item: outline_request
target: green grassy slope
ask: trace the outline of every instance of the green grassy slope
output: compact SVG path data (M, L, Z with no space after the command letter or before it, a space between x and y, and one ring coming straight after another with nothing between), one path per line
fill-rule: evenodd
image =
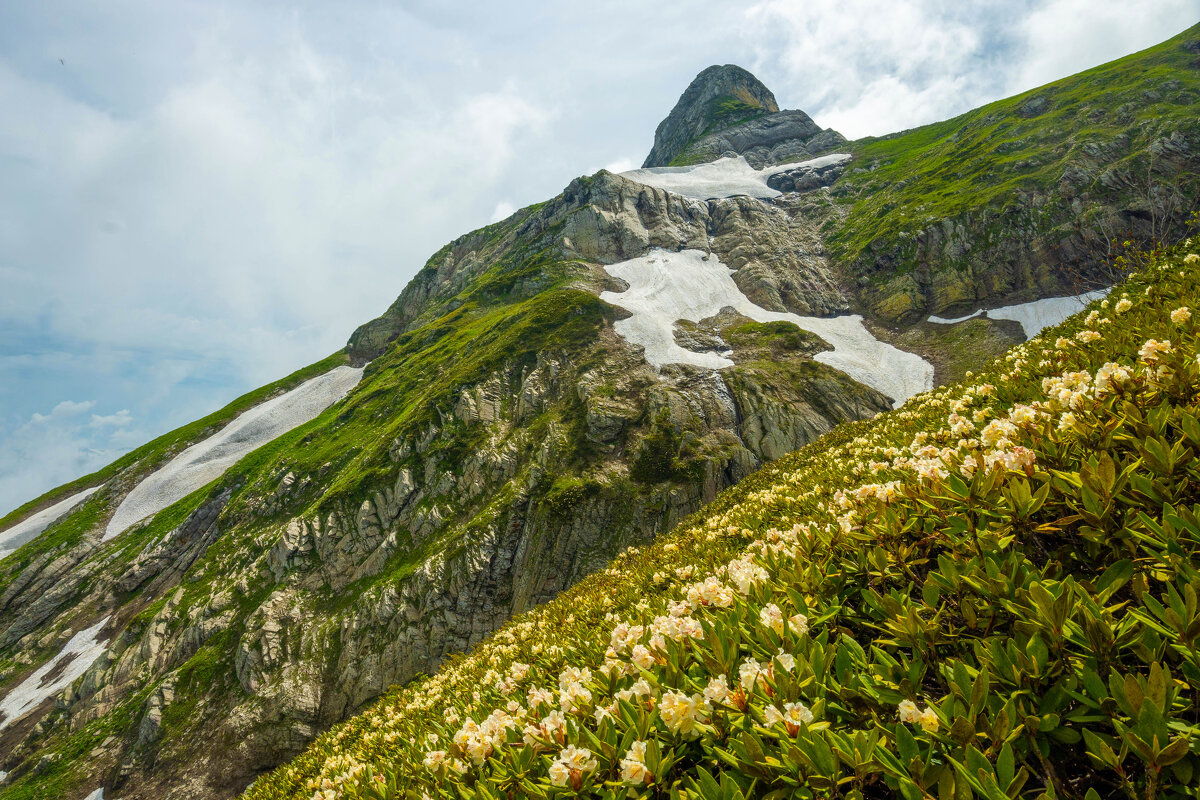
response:
M632 729L675 766L654 761L652 791L694 790L704 771L730 766L737 793L827 791L822 781L869 793L966 791L953 761L978 757L1028 768L1030 792L1055 783L1038 756L1093 722L1091 711L1066 722L1061 703L1092 677L1077 669L1045 704L1043 694L1087 658L1045 632L1061 673L1033 654L1033 679L978 651L977 643L1029 639L1024 605L982 618L1002 591L1039 597L1034 582L1100 604L1100 622L1116 630L1118 614L1089 587L1091 564L1132 562L1156 592L1166 584L1134 546L1115 554L1090 538L1070 498L1087 446L1126 459L1130 444L1021 427L1019 441L1048 469L965 484L949 475L930 499L905 460L933 458L911 442L919 433L952 450L958 437L942 436L947 407L971 393L961 385L868 425L853 425L750 479L682 533L622 560L546 609L527 616L462 663L391 695L370 714L337 729L295 764L261 780L251 797L299 797L340 787L361 794L360 777L377 773L388 797L402 786L466 795L555 793L546 779L556 751L493 739L494 757L461 776L419 767L431 750L462 759L444 709L482 721L493 708L527 700L530 680L557 687L563 665L588 666L589 715L636 676L598 678L612 614L647 625L692 583L765 539L783 537L815 565L801 568L762 556L771 583L737 598L730 609L693 611L705 640L664 643L639 672L656 695L610 710L621 725L568 714L571 742L604 755L604 763L566 778L614 795ZM101 611L80 604L93 587L128 569L193 511L224 492L220 536L168 596L116 596L129 625L121 642L135 642L160 622L173 634L196 627L189 614L223 604L222 628L169 668L173 694L157 744L123 749L120 757L151 776L238 742L214 740L216 725L256 698L237 682L238 639L273 592L287 590L304 612L303 630L329 647L311 660L336 662L340 626L362 598L395 590L436 555L464 555L526 493L552 516L563 516L599 493L618 507L692 488L711 453L693 452L694 430L675 437L648 412L630 418L618 448L637 464L628 476L608 470L585 434L582 401L568 391L522 425L511 444L521 467L510 482L481 485L486 499L453 504L452 518L427 539L395 525L396 548L375 572L348 558L335 567L310 554L280 567L268 560L289 523L345 522L394 485L399 470L463 478L468 457L496 444L482 425L455 416L458 394L488 376L506 375L503 392L547 351L581 372L614 355L595 343L613 311L586 290L588 266L564 256L561 230L533 225L533 207L443 247L384 316L359 330L349 349L359 359L374 358L357 390L321 416L253 453L210 485L164 511L151 524L80 556L87 575L33 652L0 651L0 682L17 680L45 658L71 618ZM1091 201L1115 192L1132 204L1148 148L1174 131L1195 129L1196 61L1182 46L1194 29L1161 46L950 121L887 138L854 143L857 166L833 187L846 219L827 231L841 261L872 275L883 299L908 293L886 287L919 271L917 236L935 220L975 220L976 256L1005 241L1094 222ZM96 720L53 726L3 788L0 797L66 795L106 740L136 741L147 697L166 677L128 680L126 697ZM987 407L977 429L1018 401L1040 401L1040 374L1114 358L1132 363L1137 338L1171 331L1157 297L1102 329L1106 338L1040 356L1043 345L1029 346L1019 375L1004 361L982 377L1000 387L995 396L970 395L971 412ZM206 432L271 393L345 361L340 353L139 449L104 470L47 494L0 521L2 525L94 482L117 476L127 485ZM718 667L734 682L747 656L765 664L786 644L797 665L733 710L709 703L696 738L658 711L667 689L694 695ZM0 565L0 592L26 565L63 556L103 519L110 498L103 492ZM835 487L901 479L901 496L870 509L883 527L825 529ZM973 344L948 369L961 374L1008 341L979 323L911 334L913 344L932 352ZM785 330L733 331L761 342L751 367L784 384L816 385L813 364L774 366L778 354L807 346ZM1150 673L1150 657L1183 671L1137 617L1137 643L1119 642L1123 661L1086 666L1096 675ZM934 708L942 738L904 740L893 708L904 692ZM763 715L780 692L814 712L814 726L785 741ZM958 661L973 684L985 666L997 688L977 711L957 707ZM809 617L810 634L764 632L754 618L771 604ZM534 665L517 696L497 689L513 660ZM1144 796L1150 775L1113 744L1126 774ZM1073 775L1115 781L1074 749ZM1110 738L1139 715L1114 716L1091 732ZM1051 546L1022 526L1035 518L1064 543ZM1190 277L1172 285L1180 303L1199 305ZM1091 149L1120 156L1105 170L1088 172ZM1034 706L994 706L1002 693L1023 692ZM967 579L944 571L942 556L970 565ZM1162 421L1138 405L1139 436ZM422 510L443 512L449 496L431 492ZM1139 511L1158 521L1166 515L1138 494ZM1171 414L1187 416L1190 399L1170 396ZM1152 381L1137 387L1156 403L1166 391ZM42 753L65 755L42 771L33 767ZM542 464L536 448L553 440L553 461ZM285 474L300 488L276 501ZM537 707L516 725L517 731L549 710ZM1184 780L1184 765L1155 780ZM770 534L809 522L809 533ZM945 654L951 676L929 654ZM956 470L962 454L941 454ZM1002 710L1010 727L997 737ZM953 257L935 269L958 270Z
M1180 46L1200 37L1200 24L1152 48L1009 98L980 107L958 117L886 137L858 140L850 145L856 160L873 166L868 173L853 173L842 179L842 188L855 193L856 212L832 238L843 258L855 259L872 240L915 231L924 220L948 218L998 202L1010 201L1022 191L1050 190L1062 180L1064 169L1080 156L1087 145L1110 145L1121 134L1133 130L1133 140L1117 142L1124 151L1111 169L1145 170L1150 164L1126 162L1125 158L1139 159L1137 138L1151 138L1163 131L1194 129L1198 125L1194 105L1200 98L1200 56Z
M917 398L898 411L840 429L749 478L679 529L643 550L633 550L545 607L521 616L462 660L390 694L368 712L320 737L303 757L256 782L245 795L252 800L300 798L639 796L658 797L1178 797L1193 796L1200 758L1200 613L1196 559L1200 551L1200 331L1189 310L1200 307L1200 257L1189 247L1157 253L1101 304L1016 349L970 380Z
M503 363L529 367L540 351L572 351L594 341L607 309L595 295L563 287L570 266L524 250L498 262L445 305L447 311L403 335L367 369L359 386L345 399L311 421L253 451L212 483L163 510L149 523L103 545L85 558L105 575L118 575L207 500L228 488L233 493L224 510L224 533L198 560L173 598L119 595L120 613L130 619L125 636L140 637L170 605L184 610L204 607L243 569L255 577L236 594L237 629L273 588L253 567L263 557L262 536L278 534L279 524L304 512L314 516L357 506L380 487L379 475L397 470L389 451L397 439L445 422L439 415L463 386L481 380ZM79 757L111 736L135 736L144 701L161 684L161 676L152 676L145 686L90 723L57 729L41 746L56 756L47 766L13 775L0 789L4 798L67 796L86 785L87 759ZM164 721L163 741L185 748L201 734L207 712L241 699L233 665L238 638L225 632L209 639L171 676L176 699ZM31 508L135 466L139 477L239 412L294 384L348 361L341 352L283 380L241 397L219 412L154 440L100 471L27 505ZM101 493L0 563L0 592L36 559L68 553L89 531L102 522L110 501ZM385 570L321 600L323 612L334 612L374 585L394 583L448 542L436 539L406 548ZM328 475L329 479L296 496L284 508L266 514L259 505L287 469L301 476ZM6 683L18 680L53 653L59 643L49 636L46 648L0 651L0 673ZM443 452L443 442L416 459L460 461L473 445L466 430L456 452ZM548 287L531 298L513 290L514 280L537 273ZM94 579L88 579L77 589L64 617L92 612L85 607L70 608L87 596Z
M1086 271L1111 254L1110 245L1132 235L1141 241L1178 238L1200 187L1191 152L1200 137L1200 54L1194 52L1200 24L1155 47L940 122L885 137L858 140L847 145L854 158L851 169L832 187L840 212L825 223L831 253L851 274L871 276L878 290L866 295L876 314L891 320L919 311L904 300L914 290L909 272L974 269L985 273L989 261L1000 266L1029 256L1012 245L1029 241L1029 249L1054 252L1065 266ZM987 283L977 275L968 282Z
M106 481L138 462L155 468L165 462L167 453L172 455L188 445L204 438L210 430L222 426L244 411L311 378L349 362L344 352L339 351L309 366L303 368L281 379L242 395L212 414L169 432L133 450L101 469L58 487L22 505L0 518L0 531L35 512L84 489Z

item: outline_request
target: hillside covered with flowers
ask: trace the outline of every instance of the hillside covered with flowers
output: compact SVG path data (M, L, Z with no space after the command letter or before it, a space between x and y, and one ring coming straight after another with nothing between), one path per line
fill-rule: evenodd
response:
M1194 796L1200 764L1200 459L1200 319L1200 240L1122 260L1129 277L1102 302L1016 349L965 382L928 393L870 422L849 424L762 470L657 543L623 556L558 599L516 619L468 656L385 697L365 713L323 735L296 761L259 779L246 793L250 800L430 797L668 797L1141 798Z

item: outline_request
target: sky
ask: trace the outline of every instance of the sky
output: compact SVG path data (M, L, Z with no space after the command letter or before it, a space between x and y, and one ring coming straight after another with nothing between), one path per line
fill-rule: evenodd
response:
M0 4L0 514L152 438L220 407L237 396L338 350L358 324L382 313L431 254L450 239L557 193L577 175L638 167L651 145L655 127L698 71L713 63L740 63L772 89L782 108L799 108L850 138L892 132L948 117L1155 44L1200 21L1200 0L885 0L690 0L686 3L606 2L242 2L115 0L103 3L43 1Z

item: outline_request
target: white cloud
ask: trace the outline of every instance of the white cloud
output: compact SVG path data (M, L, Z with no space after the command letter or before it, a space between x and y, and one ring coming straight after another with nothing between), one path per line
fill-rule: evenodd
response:
M507 200L503 200L498 202L489 219L489 223L494 223L505 219L512 215L516 210L514 204Z
M123 437L122 431L131 421L127 411L107 418L87 414L94 406L94 402L63 400L46 413L33 413L28 421L0 439L0 516L52 487L98 469L134 444Z
M1140 0L1136 5L1124 0L1052 0L1041 5L1015 24L1023 41L1022 58L1009 83L1009 93L1018 93L1153 45L1180 32L1197 21L1198 4L1192 0Z
M34 413L30 420L30 424L39 425L58 421L65 418L77 416L90 410L94 405L94 401L77 402L68 400L60 401L48 414Z
M131 412L127 409L123 409L111 415L92 415L88 427L94 428L107 427L121 428L129 425L133 422Z
M875 0L820 0L802 3L764 0L745 12L751 31L767 40L758 68L783 73L788 85L774 89L783 106L805 108L821 125L837 129L851 138L892 131L948 116L947 111L962 102L964 78L958 67L979 53L981 36L970 21L947 15L944 4L926 0L909 3L882 2Z
M1157 43L1193 23L1200 8L1198 0L1152 0L1132 5L1125 0L1055 0L999 4L985 0L968 0L950 5L938 0L897 3L886 0L810 0L801 4L784 0L762 0L746 10L744 34L760 41L754 69L773 89L782 106L806 109L822 126L833 127L850 138L884 134L943 119Z
M613 173L619 173L631 170L640 167L641 161L628 157L621 157L604 165L603 169Z

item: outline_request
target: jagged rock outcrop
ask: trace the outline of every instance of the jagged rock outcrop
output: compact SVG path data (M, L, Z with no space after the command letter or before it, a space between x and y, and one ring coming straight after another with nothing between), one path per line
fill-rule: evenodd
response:
M773 94L751 73L735 64L705 68L688 86L671 112L658 126L653 146L642 167L650 167L708 162L722 157L742 155L754 167L802 160L829 150L846 141L837 131L820 128L803 110L780 111Z
M806 164L774 173L767 178L767 186L782 192L809 192L821 188L830 186L844 173L847 166L846 161L837 161L830 163L820 163L824 159L819 159L814 163ZM783 161L792 159L777 159L776 164Z
M510 257L517 243L534 240L564 258L576 258L602 264L635 258L657 247L672 250L692 248L715 253L735 271L735 282L755 302L768 309L814 315L845 313L850 306L831 270L814 218L802 214L795 203L766 204L744 196L700 202L603 171L571 182L562 194L535 211L522 210L508 233L500 235L489 229L460 238L434 256L384 315L358 328L351 337L347 351L361 364L382 353L398 336L455 308L454 296L486 267ZM513 281L510 292L532 296L551 282L548 276Z
M1112 284L1120 275L1111 264L1121 251L1123 241L1149 242L1183 234L1194 205L1200 170L1200 129L1156 131L1143 124L1136 138L1122 134L1102 142L1073 143L1059 152L1061 176L1051 185L1014 192L1003 207L987 206L929 222L913 230L876 238L847 266L858 275L859 298L872 315L890 323L910 324L931 314L951 315L983 306L1080 292ZM851 190L835 183L834 192Z
M805 112L798 110L785 110L754 118L733 127L703 136L685 146L673 159L674 164L694 164L712 161L722 157L743 156L755 168L805 160L834 149L846 142L845 137L831 129L821 129Z
M667 166L690 143L701 137L724 129L761 115L777 112L779 108L771 91L748 71L736 65L713 65L700 72L683 93L672 110L656 129L654 144L644 163L644 167Z

